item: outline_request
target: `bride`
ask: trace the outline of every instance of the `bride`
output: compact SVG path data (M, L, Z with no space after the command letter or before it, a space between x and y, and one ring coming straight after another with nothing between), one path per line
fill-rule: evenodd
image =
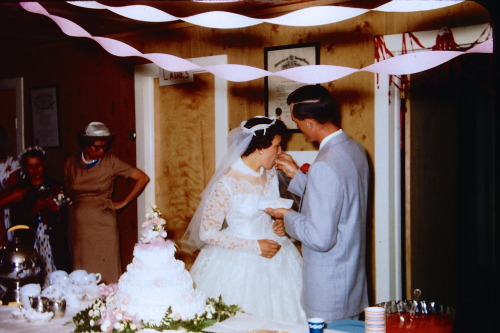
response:
M238 305L247 313L260 317L302 324L306 324L306 317L301 305L300 298L302 286L302 257L295 246L282 230L273 230L273 220L262 210L268 207L291 207L293 201L279 197L278 174L274 167L276 158L281 152L281 139L287 129L281 120L259 116L246 121L229 133L228 140L228 154L218 168L203 193L201 202L182 239L183 248L192 251L202 248L190 271L197 289L209 297L218 298L220 295L225 303Z

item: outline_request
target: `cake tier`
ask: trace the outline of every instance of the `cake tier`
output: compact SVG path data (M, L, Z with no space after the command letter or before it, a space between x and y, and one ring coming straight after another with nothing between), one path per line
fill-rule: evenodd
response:
M160 322L170 306L173 316L183 320L192 318L197 314L202 314L205 310L206 298L199 292L194 290L192 277L184 267L184 262L174 259L175 246L171 241L148 244L137 244L134 250L134 258L132 263L127 266L127 271L119 279L117 296L116 300L122 310L146 322Z

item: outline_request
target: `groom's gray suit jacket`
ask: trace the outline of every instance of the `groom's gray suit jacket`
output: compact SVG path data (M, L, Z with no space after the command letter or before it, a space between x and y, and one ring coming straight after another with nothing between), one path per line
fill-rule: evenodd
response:
M322 317L328 322L348 318L363 312L368 303L367 287L365 266L366 230L366 216L369 170L366 153L360 144L348 137L345 132L332 137L320 150L314 162L310 167L307 175L299 171L291 181L287 190L302 197L300 212L288 212L285 216L285 225L288 234L302 243L302 251L304 259L303 277L304 281L302 294L304 309L309 317Z

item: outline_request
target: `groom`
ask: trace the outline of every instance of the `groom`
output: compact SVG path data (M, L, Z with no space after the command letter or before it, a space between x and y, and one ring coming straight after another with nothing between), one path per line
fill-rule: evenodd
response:
M283 220L286 231L289 235L301 242L304 261L302 298L307 316L324 318L326 323L344 319L357 319L368 304L367 286L365 269L366 215L369 170L366 153L360 144L350 138L340 129L339 111L330 93L322 85L309 85L298 88L288 96L287 101L290 108L293 120L309 142L316 142L320 144L319 152L313 164L308 169L303 166L299 169L289 154L280 154L275 166L292 179L287 190L302 197L299 212L289 209L266 209L267 213L275 218L278 223Z

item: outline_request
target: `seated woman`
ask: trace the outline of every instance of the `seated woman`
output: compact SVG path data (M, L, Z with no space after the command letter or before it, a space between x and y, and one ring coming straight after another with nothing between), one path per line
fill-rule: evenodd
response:
M67 232L68 224L68 216L67 207L70 202L63 187L56 181L46 175L47 161L45 151L39 147L30 147L21 154L19 160L23 170L23 178L14 189L14 193L22 193L21 198L10 205L11 213L11 221L13 225L27 225L34 231L35 239L33 240L35 248L42 258L43 273L44 277L56 269L72 272L72 263L70 255Z
M209 297L217 299L220 295L225 303L239 305L245 312L259 317L296 323L306 324L306 318L300 302L300 295L302 287L302 258L296 247L284 233L274 229L272 219L262 210L269 207L290 207L293 201L280 198L277 173L274 167L276 158L281 151L281 139L286 129L282 121L273 118L255 117L245 122L228 134L228 154L222 162L204 191L202 200L183 238L183 249L188 251L202 248L190 271L197 289Z

